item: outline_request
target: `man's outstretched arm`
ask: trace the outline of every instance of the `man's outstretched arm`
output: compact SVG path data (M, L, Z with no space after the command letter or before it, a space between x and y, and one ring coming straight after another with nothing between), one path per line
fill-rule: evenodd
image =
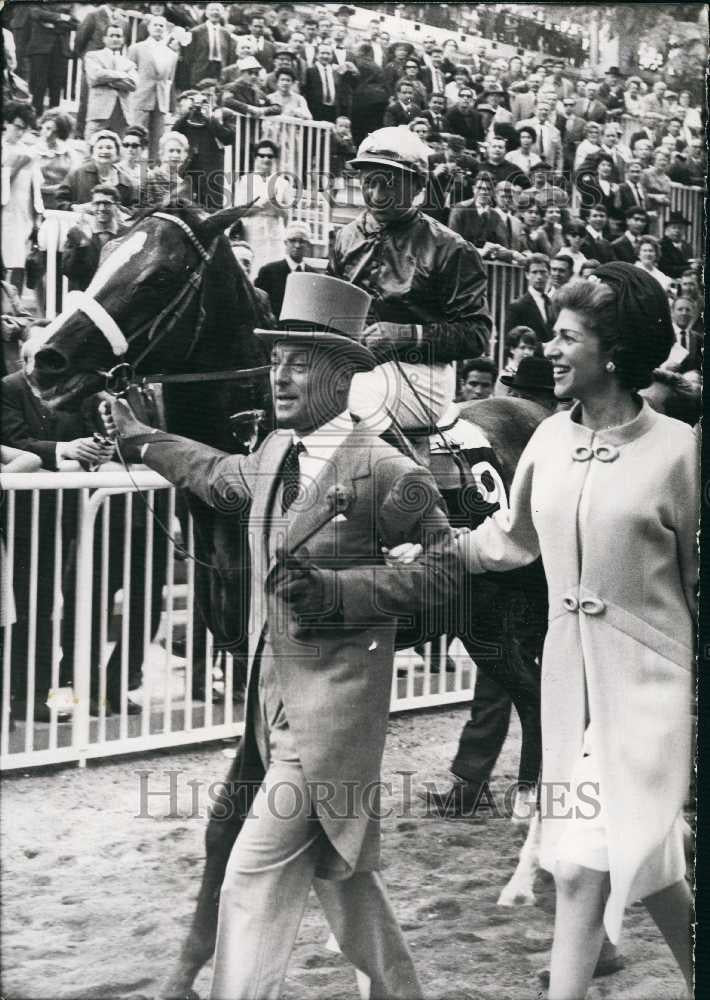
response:
M209 505L216 508L234 510L252 498L250 481L258 463L255 455L231 455L190 439L151 428L137 420L127 403L121 399L113 400L109 413L104 403L101 411L107 433L118 435L118 443L125 457L138 457L149 467L177 486L188 489Z

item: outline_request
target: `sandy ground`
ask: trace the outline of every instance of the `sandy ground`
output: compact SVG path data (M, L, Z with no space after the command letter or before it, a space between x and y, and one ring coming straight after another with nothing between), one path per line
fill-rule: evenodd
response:
M208 784L225 776L228 764L217 745L194 750L155 754L38 773L11 774L2 781L2 998L60 1000L151 997L170 966L188 926L201 875ZM552 936L554 893L546 876L538 879L536 906L511 909L496 908L497 894L512 872L523 835L505 818L444 819L427 817L415 791L427 780L445 786L448 766L467 710L457 708L392 718L382 777L393 784L393 794L384 798L393 815L384 821L384 875L396 910L412 948L428 1000L526 1000L542 996L535 973L546 961ZM592 987L589 1000L672 1000L683 995L683 985L667 949L643 908L637 904L628 911L623 948L628 968ZM327 927L312 897L293 956L284 994L285 1000L343 1000L358 997L353 971L340 956L326 952ZM177 772L177 809L172 816L169 797L150 797L146 817L140 818L140 771L148 770L150 791L167 790L170 771ZM494 787L501 791L517 770L519 731L514 726L499 764ZM193 815L191 780L201 782L198 815ZM203 969L195 985L201 996L208 994L209 972ZM415 771L410 791L403 787L402 771Z

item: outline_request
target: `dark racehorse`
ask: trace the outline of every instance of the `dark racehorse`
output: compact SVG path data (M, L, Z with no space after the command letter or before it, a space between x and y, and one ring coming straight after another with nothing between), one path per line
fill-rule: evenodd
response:
M35 377L49 406L71 408L86 396L106 386L106 372L122 361L132 365L143 355L134 375L157 373L212 372L231 368L252 369L263 366L268 356L252 329L261 322L260 308L252 286L232 253L223 231L242 214L243 209L228 209L205 218L191 207L174 206L166 214L155 210L138 221L123 238L112 242L89 291L129 341L126 353L119 356L84 310L66 311L51 324L59 329L35 355ZM238 655L245 649L248 596L248 563L246 541L246 512L233 514L212 510L187 493L185 499L194 517L196 553L195 578L197 605L217 645ZM263 372L239 383L211 381L164 386L165 415L170 430L230 452L239 450L226 417L236 411L262 408L269 400L267 374ZM195 639L195 657L204 657L204 646Z
M153 212L140 219L125 236L109 245L113 248L88 291L101 309L86 305L55 320L50 337L35 357L36 378L49 404L66 407L103 387L106 372L122 361L145 375L157 372L206 372L229 368L253 369L265 363L264 352L253 332L259 311L255 294L221 233L241 214L239 209L225 210L207 218L184 206ZM546 596L539 575L532 580L513 574L492 574L473 578L469 589L456 597L456 631L481 669L490 670L510 695L521 718L528 781L535 782L540 764L539 670L534 657L517 641L522 627L530 623L541 640L546 616ZM244 642L248 603L245 520L213 511L191 498L198 558L214 568L202 569L198 601L217 643L232 649ZM195 917L175 970L163 991L165 998L188 996L195 976L214 950L218 901L227 860L255 790L236 757L206 832L206 862ZM236 383L200 383L165 387L168 429L233 452L226 416L231 412L264 406L265 381L256 377ZM466 405L463 419L481 430L490 447L462 453L469 464L486 466L481 478L484 485L497 476L508 490L521 452L545 411L524 400L492 399ZM443 490L459 520L469 520L470 504L461 500L468 488ZM473 507L485 517L486 505L477 494Z

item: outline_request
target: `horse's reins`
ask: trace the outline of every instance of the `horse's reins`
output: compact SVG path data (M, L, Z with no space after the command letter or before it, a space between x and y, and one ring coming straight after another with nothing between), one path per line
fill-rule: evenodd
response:
M148 331L148 343L133 363L121 362L107 372L99 372L106 377L106 391L115 396L124 396L130 386L136 384L135 369L174 328L190 306L195 294L202 290L205 266L212 261L218 237L213 242L208 250L202 244L191 228L180 218L161 212L155 212L151 217L171 222L180 227L202 259L197 270L193 271L188 281L161 311L155 319L141 325L127 340L127 346ZM140 384L250 380L269 371L269 365L248 369L237 369L198 373L165 374L159 373L140 377ZM181 555L210 570L217 567L200 559L180 544L138 487L120 447L120 442L116 439L115 444L117 454L124 469L147 509L163 533ZM204 322L204 308L201 312L187 357L191 354L196 344ZM176 310L166 325L157 333L163 320Z
M107 372L100 372L106 379L106 390L113 395L122 395L136 380L135 368L153 352L183 317L197 293L201 293L200 314L186 358L191 355L199 339L205 316L202 300L204 293L204 272L206 265L212 261L218 237L212 243L209 249L205 248L188 224L178 217L156 211L151 217L168 221L178 226L186 235L202 260L197 270L193 271L187 282L160 312L156 318L141 325L127 340L128 346L147 332L148 343L132 363L121 362ZM159 373L141 376L141 384L154 383L166 384L223 381L248 381L268 373L270 367L266 365L248 369L231 369L207 372L165 374ZM170 320L160 329L162 323L170 315Z

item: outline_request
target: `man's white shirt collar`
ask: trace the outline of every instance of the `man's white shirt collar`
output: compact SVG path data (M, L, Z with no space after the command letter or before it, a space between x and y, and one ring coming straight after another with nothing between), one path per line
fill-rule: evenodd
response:
M337 449L353 431L354 425L350 412L346 410L322 426L306 435L299 436L295 431L291 431L294 444L301 443L305 450L301 457L301 463L308 457L314 458L321 462L329 460Z
M531 287L527 288L542 315L547 321L547 305L545 301L544 295Z

